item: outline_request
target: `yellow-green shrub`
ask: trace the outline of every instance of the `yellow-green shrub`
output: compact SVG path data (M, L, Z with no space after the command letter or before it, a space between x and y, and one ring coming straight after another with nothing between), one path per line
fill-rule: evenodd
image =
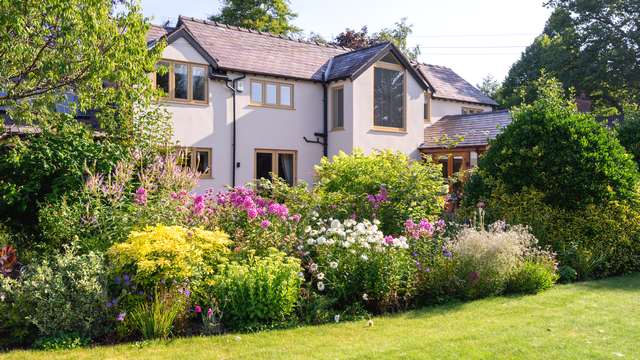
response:
M197 228L189 229L178 226L170 226L159 225L146 227L143 231L135 231L131 232L126 242L114 245L107 251L116 273L127 273L133 275L136 283L144 287L153 286L160 281L174 281L181 282L213 274L215 270L215 265L219 263L223 255L229 252L228 248L231 243L226 233L219 231L209 231Z

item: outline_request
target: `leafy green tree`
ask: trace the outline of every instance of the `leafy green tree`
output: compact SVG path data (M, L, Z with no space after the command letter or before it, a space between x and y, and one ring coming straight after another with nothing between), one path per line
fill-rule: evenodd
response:
M584 92L593 99L596 112L603 115L610 115L623 112L623 103L640 103L640 28L637 20L640 16L640 3L635 0L606 0L602 1L582 0L551 0L546 5L554 9L543 31L525 51L521 57L512 67L503 85L502 93L508 106L533 101L536 94L531 81L539 78L544 70L550 75L559 79L566 91L573 87L578 93Z
M368 28L365 26L359 31L348 28L344 31L335 37L331 43L335 45L354 49L358 49L370 46L382 42L388 41L393 43L411 60L416 60L421 52L418 46L412 48L408 46L407 38L412 32L413 25L407 24L407 18L403 18L394 24L395 27L385 28L376 33L368 34Z
M227 24L282 35L289 35L298 33L302 30L290 23L298 15L290 9L289 0L224 0L222 8L218 14L210 17L210 20L216 21Z
M476 85L476 86L482 93L495 100L497 100L499 96L500 88L500 84L492 75L488 74L488 75L484 77L481 83Z
M148 50L145 36L148 28L148 24L135 0L30 0L26 1L2 1L0 7L0 70L0 106L4 106L13 120L25 123L36 123L44 128L67 116L58 110L64 106L67 114L73 115L78 112L95 111L103 132L120 135L122 139L131 139L134 116L156 116L151 111L138 112L151 106L153 98L150 79L147 75L154 67L162 46Z
M626 148L629 153L633 155L639 167L640 167L640 109L637 107L628 107L625 111L624 120L616 127L616 131L621 144Z
M578 113L575 105L564 97L561 85L556 79L542 78L535 83L539 90L538 100L520 107L513 112L513 122L496 138L480 161L478 172L466 187L466 204L475 204L478 200L489 199L492 191L501 186L507 194L519 193L528 189L542 193L547 204L564 209L584 208L587 204L601 204L611 201L637 201L637 188L640 177L635 163L612 133L594 119L592 114Z

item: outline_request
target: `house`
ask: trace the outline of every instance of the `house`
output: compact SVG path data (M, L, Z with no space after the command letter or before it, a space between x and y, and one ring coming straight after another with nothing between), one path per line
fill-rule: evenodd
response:
M404 152L416 160L427 154L447 157L447 169L470 167L499 125L503 125L510 119L507 112L493 112L496 103L446 67L412 63L391 43L382 43L358 50L297 40L286 37L180 16L176 26L171 28L153 26L146 36L150 47L165 38L167 44L158 67L163 69L151 75L156 86L162 89L165 95L162 104L172 115L176 141L184 148L185 164L204 172L198 188L220 188L226 185L236 185L274 174L293 184L300 180L313 182L314 167L323 157L358 148L367 153L379 148ZM440 146L433 136L458 136L469 127L475 134L454 146ZM459 154L463 154L463 164L458 165Z

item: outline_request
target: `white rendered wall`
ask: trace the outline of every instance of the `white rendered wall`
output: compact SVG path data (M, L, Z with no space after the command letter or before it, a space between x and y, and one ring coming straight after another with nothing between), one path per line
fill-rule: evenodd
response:
M484 111L493 111L491 106L454 101L432 98L431 103L431 123L435 122L441 118L446 115L458 115L462 114L462 108L464 107L468 108L481 109Z

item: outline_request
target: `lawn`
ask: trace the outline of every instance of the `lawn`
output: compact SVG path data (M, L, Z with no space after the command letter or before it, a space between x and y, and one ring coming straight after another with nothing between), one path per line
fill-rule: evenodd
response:
M371 328L364 321L246 334L178 339L166 342L153 342L55 352L18 351L1 355L0 359L130 359L135 358L158 359L302 359L387 359L391 358L414 359L434 358L443 359L476 358L554 358L573 359L596 358L640 358L640 273L630 276L559 286L536 296L501 297L429 308L397 315L374 318Z

